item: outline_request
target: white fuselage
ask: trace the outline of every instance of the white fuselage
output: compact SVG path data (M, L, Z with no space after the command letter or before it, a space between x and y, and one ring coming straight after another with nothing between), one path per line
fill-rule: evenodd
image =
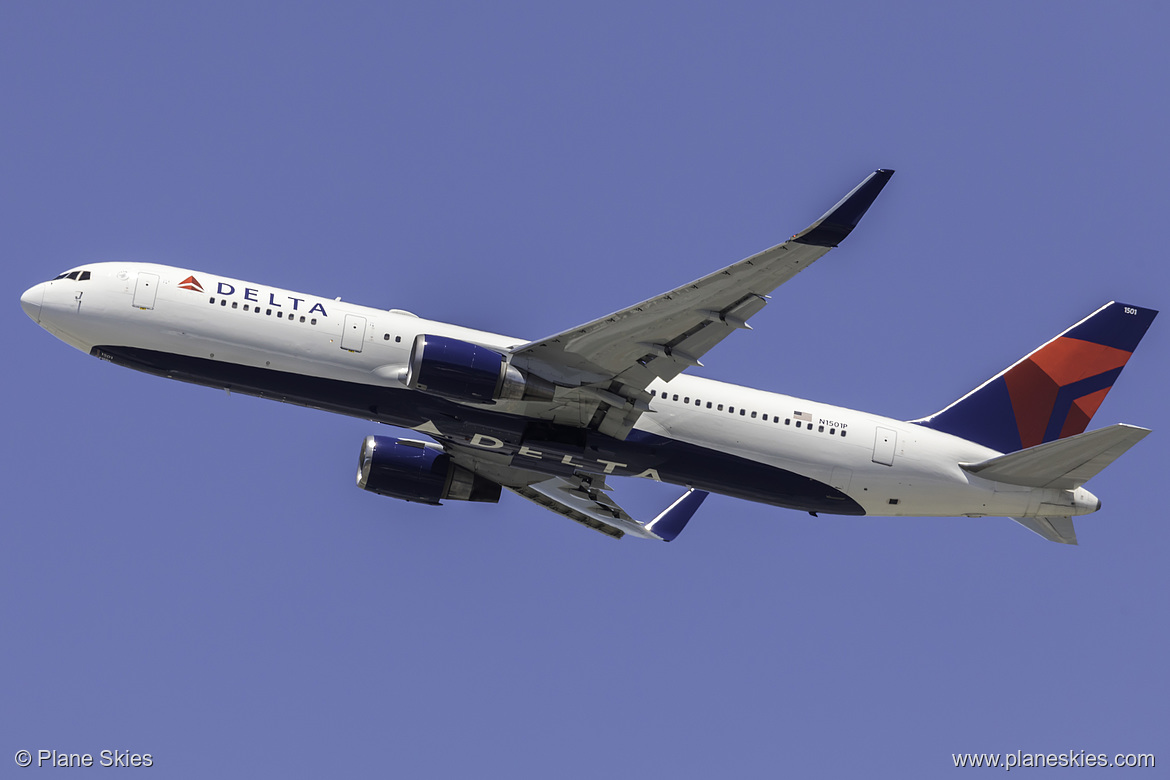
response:
M106 347L123 347L305 377L403 390L402 379L416 335L426 333L451 337L504 351L526 340L423 319L406 312L382 310L184 269L141 263L99 263L79 267L89 272L88 280L61 278L32 287L21 299L27 313L52 334L86 353ZM1000 453L969 441L908 422L683 374L670 381L652 383L651 413L642 415L634 431L764 464L834 487L871 515L912 516L1032 516L1086 514L1100 505L1088 491L1029 488L987 481L963 470L959 464L982 461ZM547 455L535 447L517 456L535 464ZM397 423L426 430L427 418ZM502 405L495 411L522 413L523 407ZM495 439L482 436L481 444L490 450ZM753 498L740 489L728 493ZM334 408L326 401L309 405Z

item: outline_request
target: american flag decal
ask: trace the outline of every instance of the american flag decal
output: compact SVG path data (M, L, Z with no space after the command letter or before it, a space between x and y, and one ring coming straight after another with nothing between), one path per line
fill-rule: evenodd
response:
M797 420L812 422L814 417L808 413L800 411L793 411L793 418Z

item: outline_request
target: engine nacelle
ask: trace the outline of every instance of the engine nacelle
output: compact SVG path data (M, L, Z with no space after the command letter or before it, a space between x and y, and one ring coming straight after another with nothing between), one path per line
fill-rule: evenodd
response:
M407 387L462 402L492 404L498 400L553 399L554 384L540 378L525 374L509 364L505 355L489 348L448 337L420 333L414 340L406 380Z
M398 439L391 437L367 436L361 447L357 484L361 488L378 494L415 502L437 505L444 499L496 503L500 500L501 486L458 465L438 445L418 441Z

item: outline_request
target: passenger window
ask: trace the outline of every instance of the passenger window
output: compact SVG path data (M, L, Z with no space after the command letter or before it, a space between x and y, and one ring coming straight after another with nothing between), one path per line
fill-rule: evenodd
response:
M734 414L735 410L735 407L731 406L729 406L728 409L729 413Z
M270 309L266 309L265 312L266 316L270 316L272 314L272 310Z
M752 411L750 416L751 416L752 419L755 419L757 417L757 413L756 411Z
M689 404L690 402L690 398L688 397L684 397L684 399L683 403L685 404Z
M238 307L238 302L233 301L231 306L233 309L237 309Z
M846 430L842 430L840 435L843 439L845 437L847 432Z
M744 416L746 412L746 410L741 408L739 414L741 415L739 416Z
M209 299L209 303L213 305L215 304L216 300L213 296Z
M831 427L829 431L830 435L835 435L836 433L836 429Z
M677 394L674 394L673 396L673 400L676 401L678 401L679 397Z
M768 421L768 416L767 414L763 414L762 416L762 420L764 421Z
M719 404L717 407L717 411L722 411L724 410L724 406L723 404Z
M227 302L226 299L221 299L220 301L220 305L222 306L226 306Z
M800 428L802 427L802 422L798 420L799 421L796 421L795 427Z
M711 409L712 407L712 402L707 402L706 407L707 409Z
M249 304L245 303L243 307L243 310L246 311L250 311L250 307Z
M315 325L317 324L317 318L312 318L310 324Z
M787 426L791 424L791 420L790 418L786 418L783 423Z
M304 315L301 315L299 319L299 322L304 323L306 319Z

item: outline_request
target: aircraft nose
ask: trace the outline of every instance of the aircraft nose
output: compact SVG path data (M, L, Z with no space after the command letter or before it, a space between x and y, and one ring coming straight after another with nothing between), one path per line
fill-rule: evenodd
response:
M21 297L21 306L25 313L36 322L40 322L41 311L44 294L45 283L41 283L34 286L23 293Z

